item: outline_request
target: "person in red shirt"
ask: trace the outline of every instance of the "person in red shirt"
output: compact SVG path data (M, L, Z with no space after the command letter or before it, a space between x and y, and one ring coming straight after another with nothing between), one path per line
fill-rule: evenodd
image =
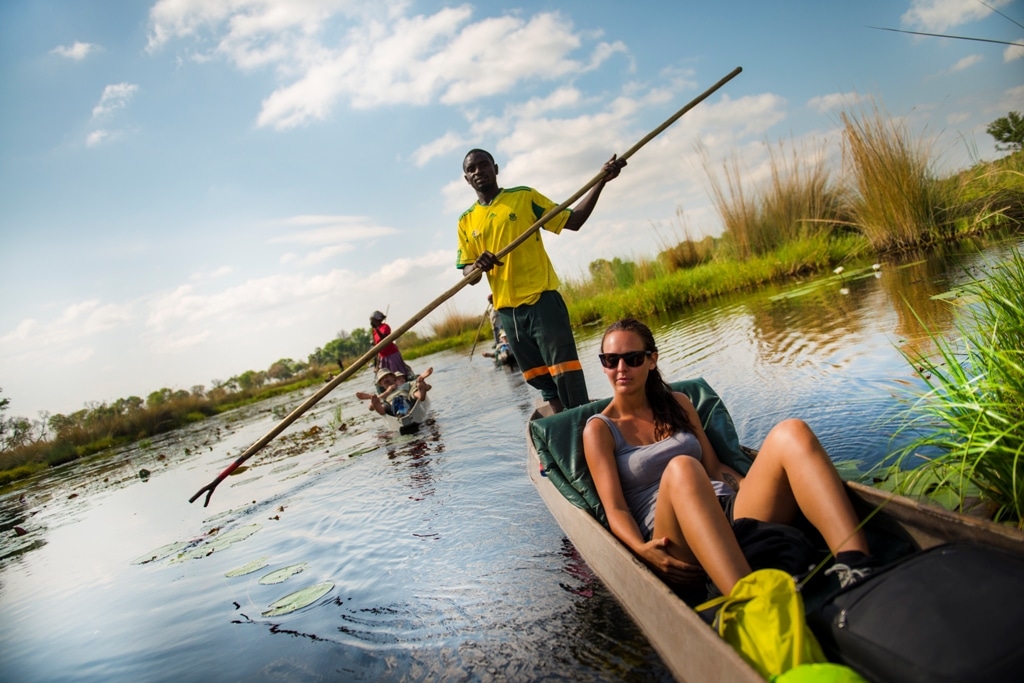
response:
M416 376L404 361L396 344L392 341L381 349L375 362L375 366L379 369L384 368L388 369L395 373L410 377ZM391 327L384 322L386 315L378 310L373 312L370 318L370 323L374 346L391 334Z

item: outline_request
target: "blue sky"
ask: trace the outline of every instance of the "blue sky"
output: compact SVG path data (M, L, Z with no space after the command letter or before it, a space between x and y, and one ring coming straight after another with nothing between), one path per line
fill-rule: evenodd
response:
M391 324L402 323L455 283L455 222L476 197L459 172L464 151L479 145L495 153L504 186L531 185L560 202L588 181L612 153L622 152L689 100L739 65L744 72L635 155L581 232L546 239L559 275L577 278L595 258L652 257L672 237L720 233L697 142L713 165L735 160L752 185L764 175L765 147L777 144L839 162L838 113L876 103L933 146L941 171L1000 156L984 127L1010 110L1024 111L1024 50L997 44L909 35L867 28L871 26L1024 42L1024 3L1005 0L868 0L840 3L579 1L458 4L384 0L163 0L147 3L110 0L8 0L0 5L0 381L12 415L66 412L161 388L189 389L288 357L302 359L341 331L365 326L373 309L388 309ZM483 312L486 290L464 288L442 311ZM429 333L430 317L416 328Z

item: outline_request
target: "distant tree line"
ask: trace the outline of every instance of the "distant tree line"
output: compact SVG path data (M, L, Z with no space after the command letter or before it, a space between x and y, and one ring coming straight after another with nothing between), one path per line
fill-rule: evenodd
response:
M239 405L271 396L322 380L323 375L337 367L346 367L369 350L373 344L369 329L358 328L350 332L343 330L333 339L309 354L305 362L282 357L264 370L248 370L225 380L213 379L208 390L204 385L196 385L187 390L164 387L151 392L144 399L134 395L108 402L87 402L82 409L68 414L41 412L37 420L9 415L10 398L0 397L0 486L30 475L41 468L60 464L109 447L165 432ZM407 332L402 341L413 346L420 341L415 333Z

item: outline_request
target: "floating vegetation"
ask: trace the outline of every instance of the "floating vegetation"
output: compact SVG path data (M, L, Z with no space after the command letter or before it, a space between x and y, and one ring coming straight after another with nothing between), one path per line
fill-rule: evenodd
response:
M236 543L246 539L263 527L258 522L221 535L197 547L190 552L179 554L171 563L176 563L191 559L198 559L209 555L215 552L224 550Z
M847 272L844 267L840 266L833 270L834 276L821 279L810 282L770 297L770 301L777 301L802 297L838 283L842 289L846 289L845 283L870 277L876 277L877 271L873 266L858 269Z
M230 486L233 488L240 486L244 486L252 483L262 478L264 475L259 475L240 481L234 483Z
M332 590L335 585L331 582L325 582L301 590L288 595L272 603L266 611L262 612L262 616L266 617L283 615L296 611L311 604Z
M257 506L254 504L246 504L242 506L225 510L215 514L203 520L203 525L211 524L217 521L227 518L234 520L254 511Z
M982 298L978 294L973 294L962 288L957 288L930 297L931 300L939 300L961 305L970 305L982 302Z
M177 541L160 547L136 558L130 564L135 565L139 565L161 560L173 554L181 552L189 546L188 542Z
M301 464L299 461L294 461L292 462L287 462L280 466L276 467L270 471L271 474L275 474L283 472L296 467Z
M263 556L242 566L225 573L225 577L232 578L249 574L262 569L267 566L267 562L268 556Z
M304 562L287 566L272 572L260 578L258 583L266 585L281 583L294 575L300 573L306 569L308 564Z

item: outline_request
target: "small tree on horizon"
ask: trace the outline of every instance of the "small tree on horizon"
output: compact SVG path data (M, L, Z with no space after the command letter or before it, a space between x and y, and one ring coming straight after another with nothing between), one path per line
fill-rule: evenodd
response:
M1024 119L1018 111L1010 111L1008 115L997 119L989 124L985 131L999 143L1003 145L996 144L996 150L1015 152L1024 149Z

